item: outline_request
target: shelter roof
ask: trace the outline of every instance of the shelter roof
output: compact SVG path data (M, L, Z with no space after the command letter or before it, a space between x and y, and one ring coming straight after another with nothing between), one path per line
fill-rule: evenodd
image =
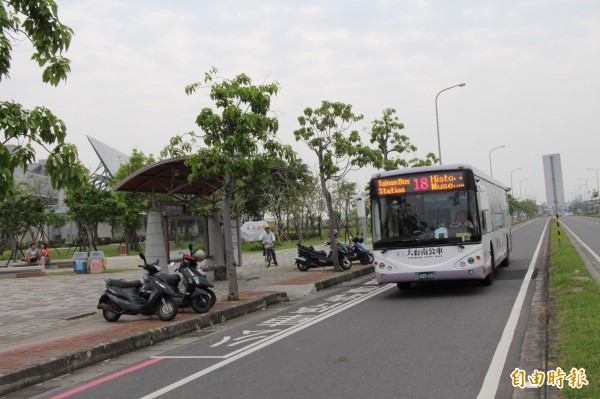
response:
M187 178L191 173L191 168L185 165L186 158L180 158L178 159L168 159L162 160L138 170L121 181L113 189L113 191L163 194L172 195L185 195L208 196L214 193L221 186L222 176L211 176L207 178L198 179L190 183Z

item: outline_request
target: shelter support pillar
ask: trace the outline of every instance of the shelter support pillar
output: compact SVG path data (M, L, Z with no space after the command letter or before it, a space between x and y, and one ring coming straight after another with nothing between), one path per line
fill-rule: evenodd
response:
M148 263L152 263L159 259L159 263L164 273L169 273L168 268L165 239L164 235L161 215L158 211L151 210L148 214L146 237L146 246L145 255Z

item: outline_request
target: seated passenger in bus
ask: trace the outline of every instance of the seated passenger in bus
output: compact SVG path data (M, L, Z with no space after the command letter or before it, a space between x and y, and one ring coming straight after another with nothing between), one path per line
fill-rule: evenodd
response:
M453 225L455 226L469 228L471 229L475 227L474 226L472 222L468 219L464 211L461 210L456 212L454 221Z

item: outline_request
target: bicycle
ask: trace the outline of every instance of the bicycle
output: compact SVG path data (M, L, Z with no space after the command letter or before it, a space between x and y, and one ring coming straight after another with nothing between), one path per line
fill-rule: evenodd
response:
M273 259L273 255L272 254L273 248L272 244L263 244L263 251L265 267L269 268Z

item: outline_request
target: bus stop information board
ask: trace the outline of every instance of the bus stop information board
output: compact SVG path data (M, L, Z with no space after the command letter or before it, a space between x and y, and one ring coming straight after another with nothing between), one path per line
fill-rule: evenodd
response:
M465 171L453 171L451 172L435 172L424 174L407 175L388 178L384 178L376 180L376 193L381 196L414 193L420 193L453 190L464 189L466 185Z

